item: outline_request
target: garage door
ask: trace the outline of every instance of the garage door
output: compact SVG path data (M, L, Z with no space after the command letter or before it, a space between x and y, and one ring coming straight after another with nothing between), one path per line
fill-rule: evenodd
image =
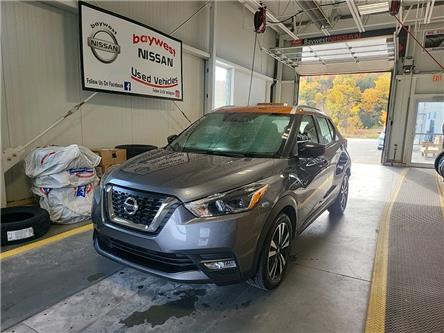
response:
M369 36L358 33L332 36L317 38L296 40L291 42L292 46L263 50L270 55L289 66L294 68L299 75L316 75L335 74L389 71L393 69L395 56L395 45L392 29L386 29L369 32Z

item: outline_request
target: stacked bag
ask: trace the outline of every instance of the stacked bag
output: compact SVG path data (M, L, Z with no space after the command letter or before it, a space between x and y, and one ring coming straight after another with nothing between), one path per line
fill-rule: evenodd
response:
M70 224L80 222L90 218L93 195L93 191L99 180L96 174L95 168L100 162L100 157L87 148L74 144L66 147L60 146L50 146L36 149L27 156L25 160L25 172L27 176L32 178L33 184L32 192L40 197L40 206L49 212L50 217L53 222L63 224Z

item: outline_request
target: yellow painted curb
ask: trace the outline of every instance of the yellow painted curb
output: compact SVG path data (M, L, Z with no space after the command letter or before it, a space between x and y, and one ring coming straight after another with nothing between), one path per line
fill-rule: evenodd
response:
M36 249L59 241L75 235L92 230L94 225L91 223L86 225L58 234L23 246L7 251L0 253L0 260L2 260L24 253L34 249Z
M384 209L379 228L379 232L377 240L376 251L373 268L372 279L365 331L367 333L381 333L385 331L386 296L387 284L388 244L389 246L389 223L393 206L399 194L402 185L409 169L407 168L402 170L392 191L389 199Z

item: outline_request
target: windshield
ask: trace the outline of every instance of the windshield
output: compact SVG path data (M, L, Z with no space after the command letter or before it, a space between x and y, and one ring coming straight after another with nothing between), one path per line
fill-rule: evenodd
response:
M278 114L217 112L205 116L191 126L180 135L169 147L175 151L192 152L222 155L256 157L276 157L280 155L288 135L292 118L288 115Z

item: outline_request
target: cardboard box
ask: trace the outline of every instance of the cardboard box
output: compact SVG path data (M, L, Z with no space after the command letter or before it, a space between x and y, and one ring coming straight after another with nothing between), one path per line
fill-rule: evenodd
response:
M97 149L99 150L94 150L94 154L95 153L101 157L101 161L99 165L100 166L102 167L102 171L105 172L107 167L114 165L120 164L126 161L126 150L124 149Z

